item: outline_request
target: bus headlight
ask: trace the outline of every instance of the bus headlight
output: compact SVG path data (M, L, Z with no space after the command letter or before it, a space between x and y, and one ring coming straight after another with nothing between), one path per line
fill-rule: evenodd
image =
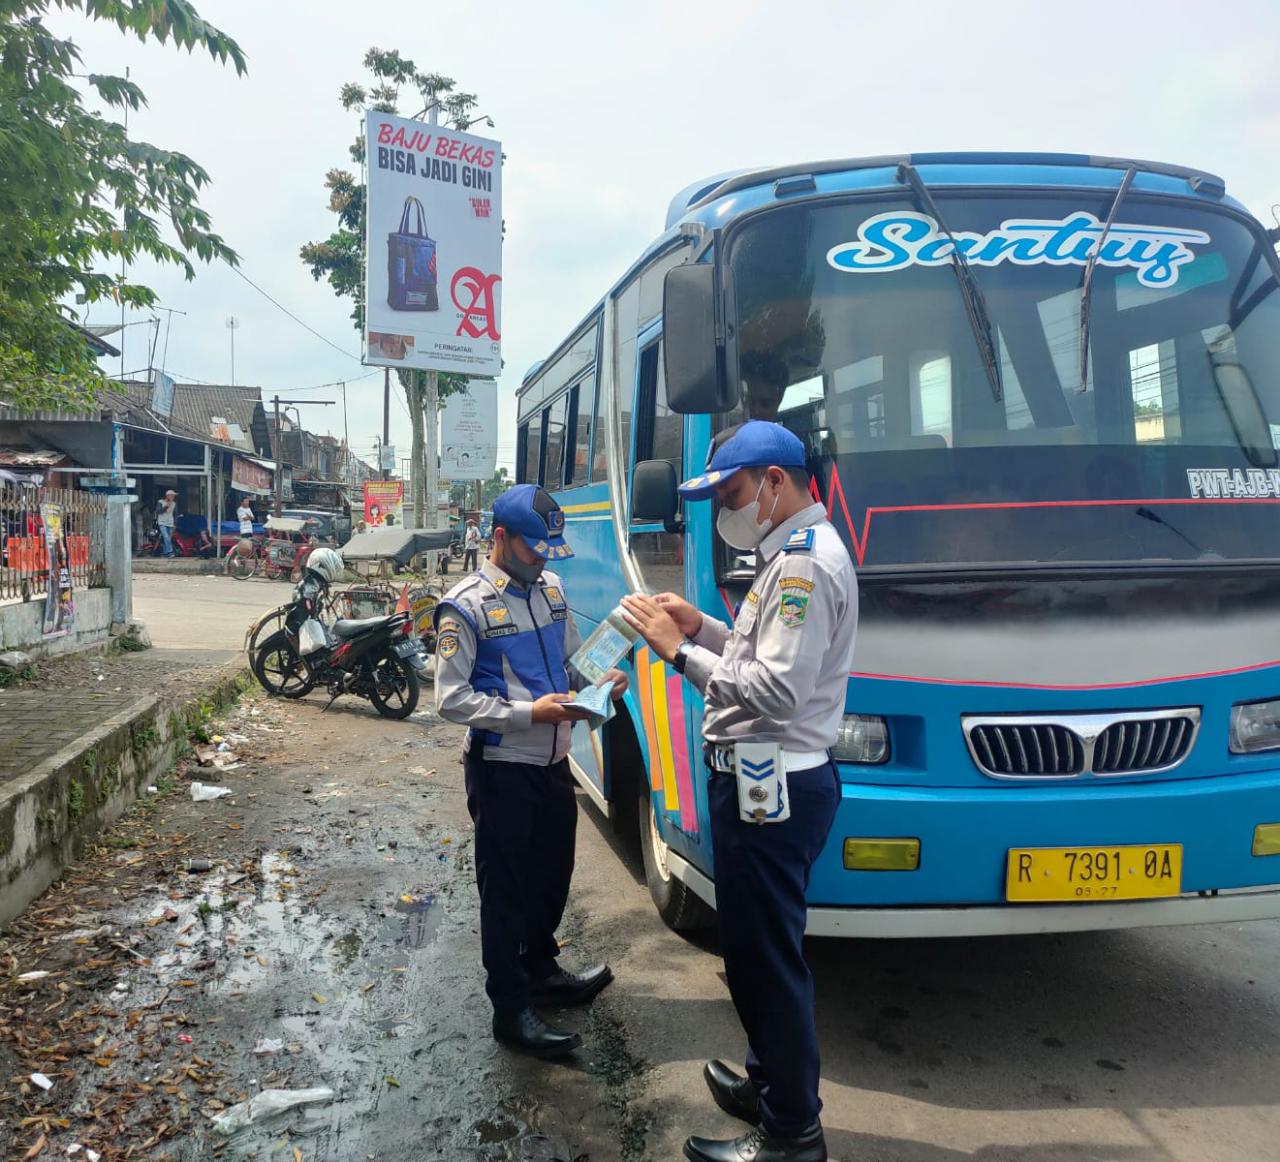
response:
M1232 708L1229 737L1229 748L1231 753L1246 754L1280 749L1280 699L1258 702L1238 704Z
M888 761L890 752L889 737L886 719L877 716L846 714L841 721L837 743L833 749L833 756L840 761L862 764L882 764Z

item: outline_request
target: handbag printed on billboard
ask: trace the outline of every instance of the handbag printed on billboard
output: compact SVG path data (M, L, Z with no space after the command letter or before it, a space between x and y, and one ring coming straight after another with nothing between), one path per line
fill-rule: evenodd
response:
M436 242L428 236L424 209L420 200L413 195L406 197L398 230L388 235L388 303L392 309L400 311L438 311L438 306Z

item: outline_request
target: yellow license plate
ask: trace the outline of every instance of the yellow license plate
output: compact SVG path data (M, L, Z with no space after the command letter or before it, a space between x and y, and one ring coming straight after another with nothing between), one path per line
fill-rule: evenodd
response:
M1006 882L1006 897L1009 902L1085 902L1105 900L1124 900L1175 896L1181 892L1182 846L1178 844L1151 844L1104 847L1009 849Z

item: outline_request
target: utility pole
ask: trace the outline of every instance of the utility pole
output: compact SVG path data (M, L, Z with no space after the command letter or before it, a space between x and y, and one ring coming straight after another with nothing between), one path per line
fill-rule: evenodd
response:
M272 400L274 408L275 455L274 492L273 515L279 518L282 509L283 457L281 423L281 398L277 395ZM286 402L286 407L295 407L299 405L333 406L334 400L296 400ZM299 417L299 430L301 431L300 415Z
M390 391L389 367L384 367L384 406L382 448L389 446L389 413ZM383 455L380 451L379 460L379 467L381 471L381 478L387 481L390 477L390 470L383 466Z
M234 337L236 329L240 326L239 320L234 316L229 316L226 321L226 326L230 334L231 383L231 386L235 386L236 381L235 372L235 358Z

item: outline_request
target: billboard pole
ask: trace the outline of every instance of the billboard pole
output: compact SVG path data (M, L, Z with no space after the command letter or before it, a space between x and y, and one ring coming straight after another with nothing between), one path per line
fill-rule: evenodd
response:
M389 367L384 367L384 408L383 425L382 448L389 446L389 412L390 392ZM381 477L385 481L390 478L390 470L380 463ZM380 460L384 459L380 452Z

